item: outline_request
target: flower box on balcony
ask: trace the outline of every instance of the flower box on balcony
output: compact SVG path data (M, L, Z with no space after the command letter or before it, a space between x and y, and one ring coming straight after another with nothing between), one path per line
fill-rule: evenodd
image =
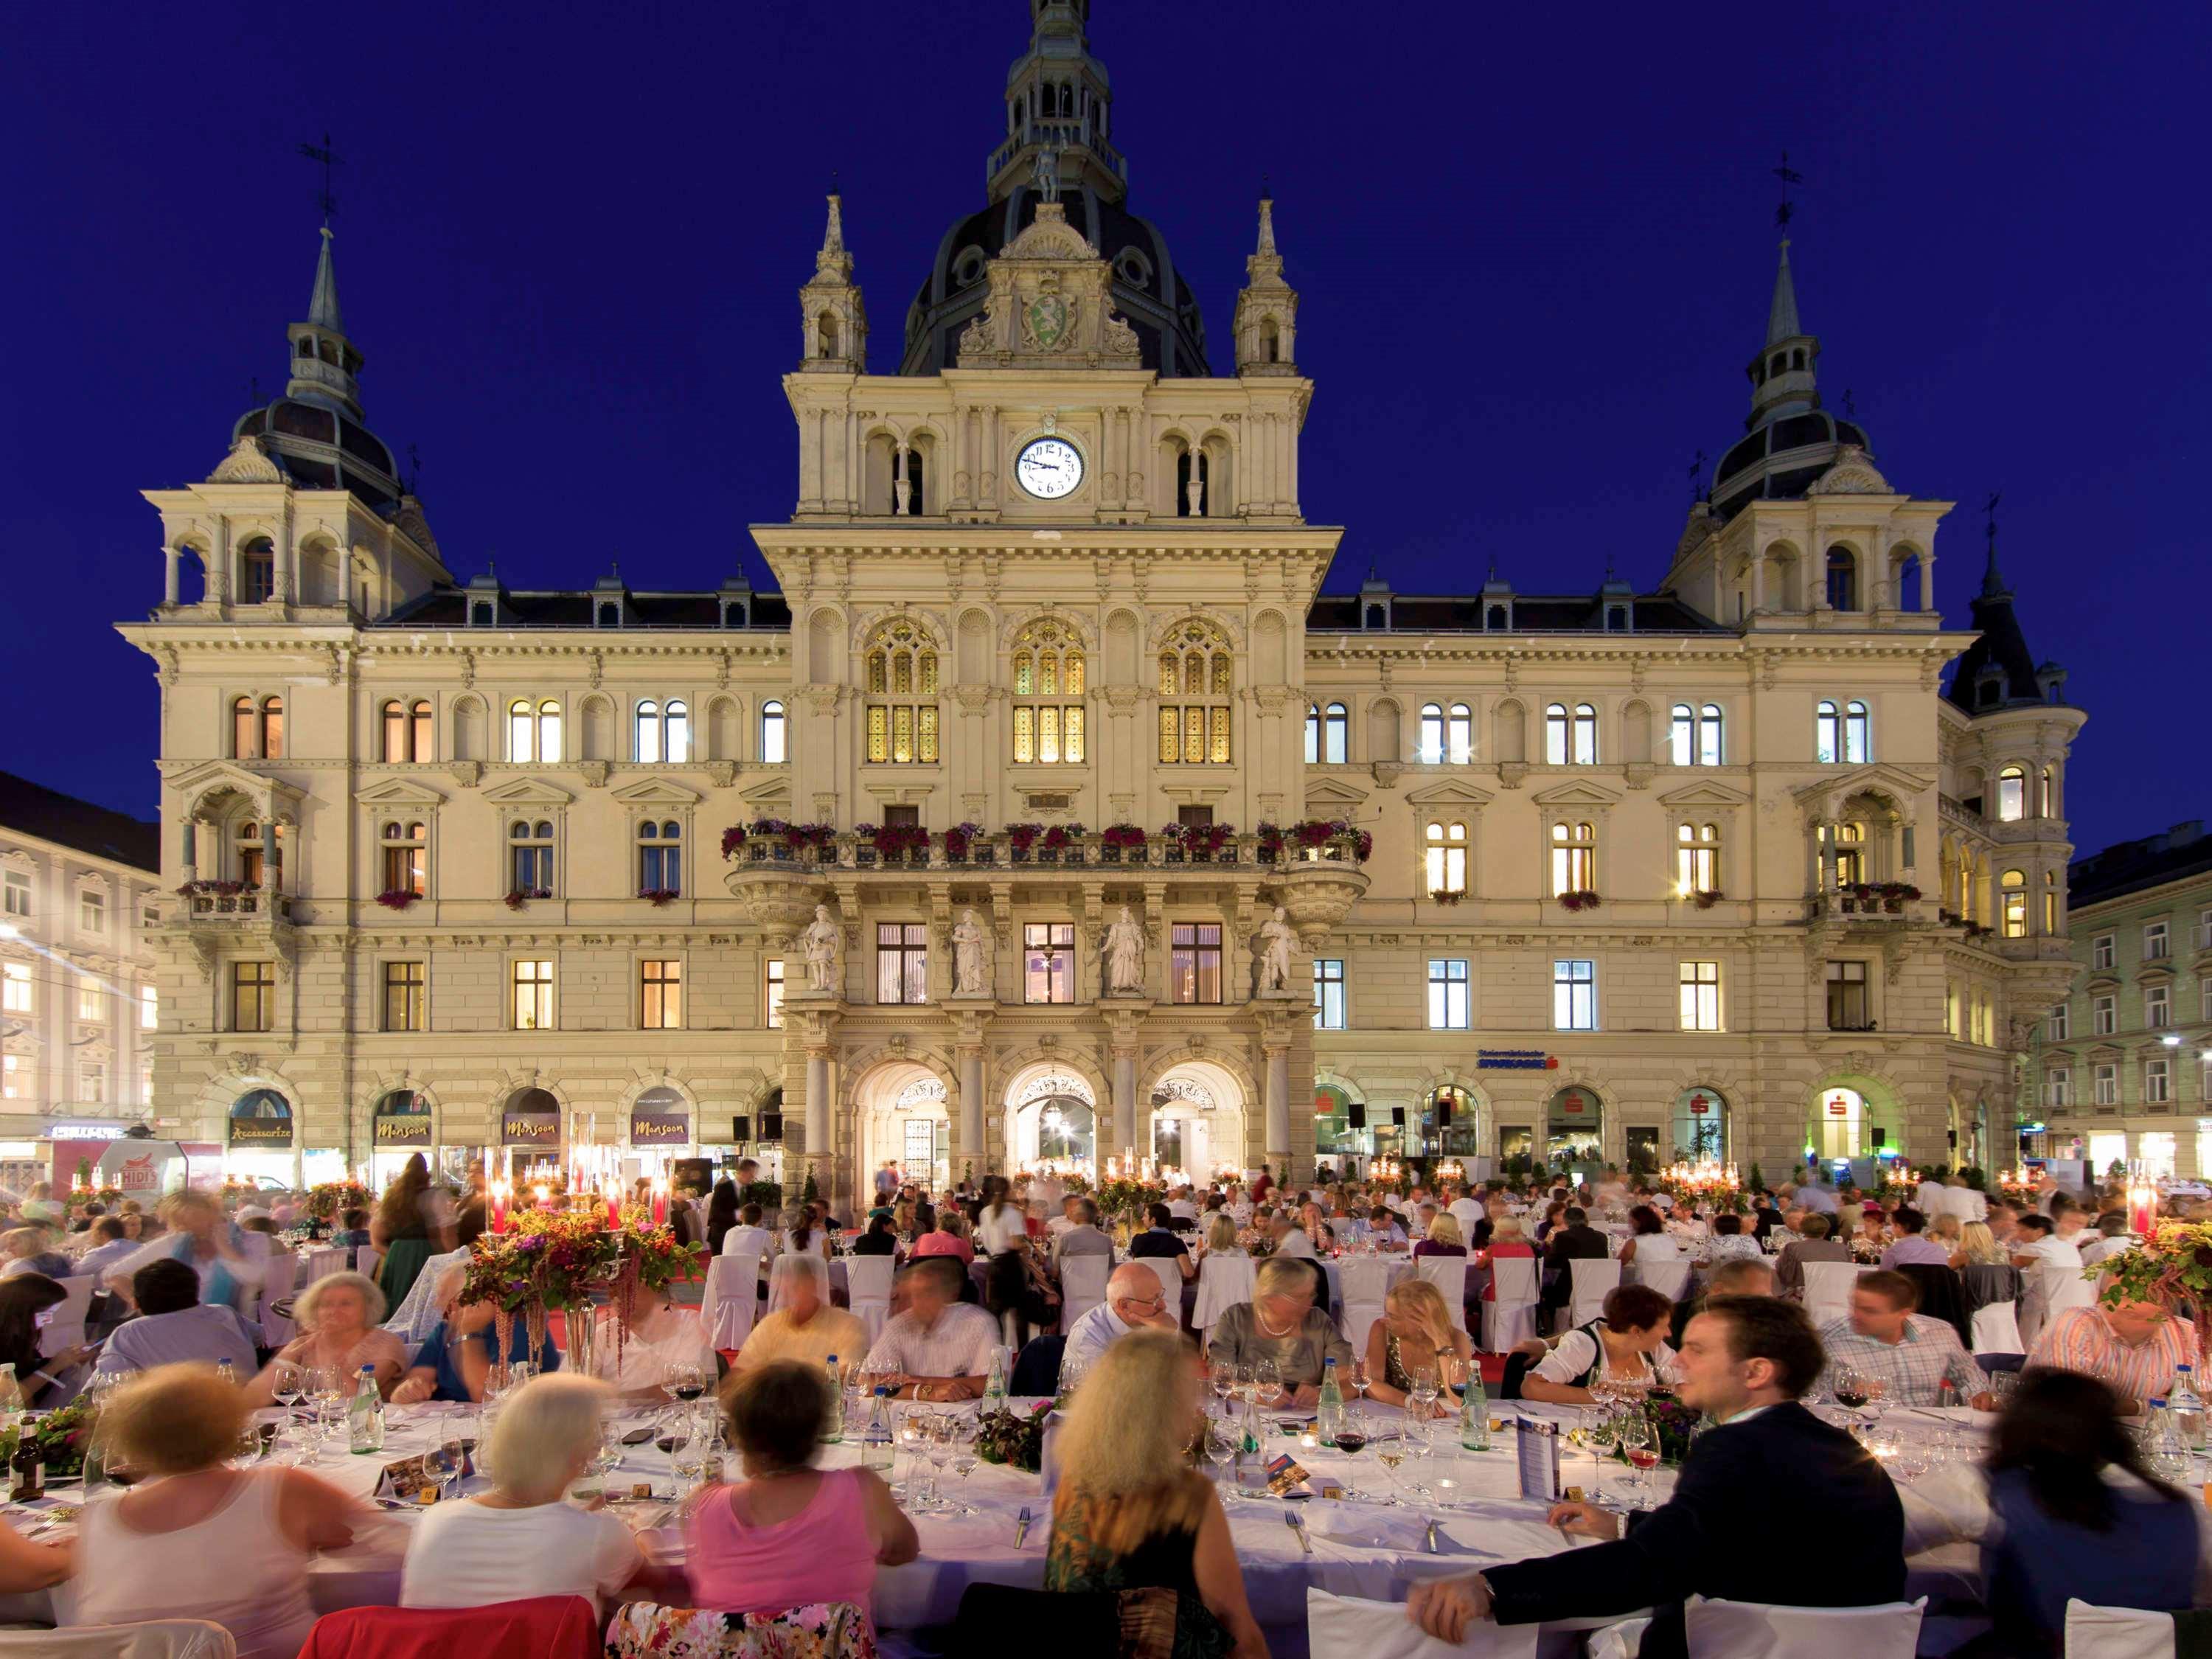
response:
M550 890L539 889L525 890L518 889L511 890L504 896L504 902L510 910L519 911L530 901L535 899L550 899L552 896Z
M1578 890L1561 893L1556 896L1557 901L1562 908L1570 912L1578 912L1599 908L1602 900L1596 891L1587 890Z
M410 889L386 890L376 896L376 902L397 912L403 911L421 899L422 895Z
M669 888L641 889L637 896L651 903L656 908L663 908L680 896L678 890Z

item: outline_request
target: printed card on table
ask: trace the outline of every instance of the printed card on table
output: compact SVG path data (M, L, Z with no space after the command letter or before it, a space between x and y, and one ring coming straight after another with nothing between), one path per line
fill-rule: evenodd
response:
M1562 1477L1558 1423L1550 1419L1522 1415L1517 1419L1516 1454L1522 1498L1534 1501L1556 1502L1562 1497Z
M441 1476L430 1465L428 1455L417 1455L387 1462L382 1469L374 1495L410 1502L423 1502L426 1489L434 1495L441 1486Z
M1309 1470L1285 1454L1277 1455L1267 1465L1267 1491L1275 1497L1284 1497L1304 1484L1309 1477Z

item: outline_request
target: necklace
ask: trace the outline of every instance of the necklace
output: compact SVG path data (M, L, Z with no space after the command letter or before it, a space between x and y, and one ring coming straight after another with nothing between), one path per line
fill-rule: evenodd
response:
M1263 1335L1278 1340L1291 1334L1293 1326L1286 1324L1279 1329L1273 1328L1264 1315L1255 1307L1254 1310L1255 1326Z

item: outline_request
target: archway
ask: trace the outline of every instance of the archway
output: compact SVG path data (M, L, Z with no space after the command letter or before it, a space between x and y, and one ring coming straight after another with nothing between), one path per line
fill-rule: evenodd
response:
M1672 1120L1672 1157L1694 1164L1701 1162L1727 1163L1729 1156L1729 1104L1724 1096L1717 1089L1699 1085L1682 1091L1674 1102Z
M562 1142L562 1114L560 1101L550 1090L530 1086L511 1094L501 1109L500 1139L509 1180L532 1178L531 1174L518 1174L518 1169L550 1181L557 1170Z
M289 1187L297 1174L295 1158L295 1119L290 1102L279 1091L258 1086L237 1097L228 1109L224 1170L226 1177L258 1183L264 1177Z
M1095 1181L1099 1170L1099 1105L1091 1085L1073 1069L1060 1066L1039 1064L1018 1073L1009 1085L1004 1106L1008 1170L1074 1173Z
M1186 1060L1171 1066L1152 1083L1147 1099L1144 1146L1162 1169L1176 1170L1194 1183L1203 1183L1215 1171L1240 1170L1244 1161L1243 1091L1237 1079L1222 1066L1204 1060Z
M1585 1087L1568 1086L1555 1092L1546 1109L1546 1158L1549 1163L1596 1163L1602 1160L1602 1105L1597 1094Z
M863 1191L872 1194L874 1174L887 1164L896 1163L903 1178L937 1194L948 1193L953 1183L948 1088L944 1079L924 1066L908 1060L880 1066L869 1073L855 1091Z

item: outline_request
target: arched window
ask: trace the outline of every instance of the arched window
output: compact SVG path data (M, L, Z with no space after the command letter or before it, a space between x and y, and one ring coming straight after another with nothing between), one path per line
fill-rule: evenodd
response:
M1870 758L1870 721L1867 704L1855 700L1839 705L1832 700L1823 700L1816 706L1816 755L1821 763L1864 763Z
M1231 705L1233 671L1231 645L1217 627L1199 618L1192 618L1175 626L1164 641L1158 660L1160 699L1158 758L1161 763L1228 763L1231 759Z
M1829 549L1826 562L1827 604L1832 609L1846 611L1857 611L1857 563L1856 556L1850 550L1838 546Z
M1686 897L1704 894L1718 894L1722 891L1720 868L1720 832L1717 823L1682 823L1677 827L1676 883L1678 896Z
M641 699L636 705L634 718L634 758L640 763L684 763L689 761L690 741L687 703L671 698L664 707L654 699Z
M1448 761L1455 764L1467 764L1472 755L1472 718L1468 705L1455 702L1448 707L1431 702L1422 708L1419 759L1431 764Z
M434 759L432 708L428 701L418 699L411 702L388 699L381 708L382 757L386 763L426 763Z
M644 820L637 827L639 893L681 892L682 884L681 829L678 822Z
M781 702L772 700L763 703L761 712L761 746L760 759L765 763L783 763L787 758L785 708Z
M1081 763L1086 759L1086 705L1087 664L1080 636L1071 625L1054 618L1041 618L1025 625L1017 635L1012 665L1015 701L1012 708L1014 759L1017 763Z
M236 698L232 704L234 757L239 759L281 759L284 752L283 701L281 696L266 696L257 700L247 696Z
M2015 822L2023 818L2026 812L2026 775L2023 768L2016 765L2004 768L1998 775L1996 794L1996 818L2002 822Z
M2013 869L2002 872L1999 884L1999 922L2002 936L2008 939L2026 938L2028 932L2026 879L2023 871Z
M1561 823L1552 825L1552 882L1553 896L1596 890L1595 824L1588 822Z
M1671 710L1670 743L1672 763L1678 766L1717 766L1723 763L1723 713L1718 704L1708 703L1699 706L1677 702Z
M250 604L265 602L274 597L275 557L273 545L268 538L258 537L246 541L240 550L240 602Z
M880 628L865 654L866 705L866 758L872 763L935 763L939 759L938 654L924 633L911 621L901 618Z
M634 758L641 763L656 763L661 759L661 732L659 704L655 700L643 699L636 706L635 719Z
M562 757L562 713L559 702L546 699L533 705L528 698L512 700L508 711L511 762L557 763Z
M554 828L550 820L518 821L510 827L510 891L527 896L550 896L554 881Z
M404 823L388 821L382 829L383 870L383 892L410 892L420 896L427 893L427 828L421 821Z
M1433 764L1442 762L1444 747L1444 716L1442 704L1428 703L1423 706L1420 715L1419 758L1422 763Z
M1902 611L1916 612L1921 610L1921 562L1918 555L1908 553L1898 561L1892 598L1893 607Z
M1305 723L1304 744L1304 761L1309 765L1318 764L1321 752L1321 716L1317 706L1310 704Z
M1571 710L1563 703L1553 703L1547 708L1547 763L1552 764L1595 765L1598 754L1595 710L1587 702L1574 705Z
M1332 702L1323 714L1322 752L1324 763L1331 764L1345 764L1348 757L1348 711L1341 702Z
M1193 451L1186 447L1176 448L1176 516L1206 516L1209 509L1208 491L1208 458L1203 450Z
M1444 894L1463 895L1468 890L1468 827L1463 822L1446 823L1431 823L1425 829L1425 853L1427 886L1431 895Z

